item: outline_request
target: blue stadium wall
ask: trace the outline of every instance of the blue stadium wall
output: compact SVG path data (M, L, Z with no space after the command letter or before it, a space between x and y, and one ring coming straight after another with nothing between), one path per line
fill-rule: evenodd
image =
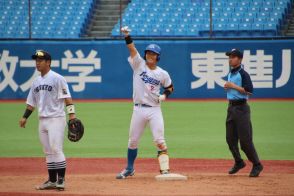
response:
M225 92L222 86L226 79L229 71L228 60L224 53L233 48L244 50L244 68L250 72L255 88L253 98L294 98L294 73L293 68L294 62L293 58L294 40L213 40L203 41L193 40L171 41L162 40L150 41L136 40L135 45L143 57L144 49L149 43L158 43L162 49L161 59L159 65L169 72L175 87L175 92L171 98L225 98ZM52 69L64 76L68 82L73 97L80 99L132 98L132 71L127 61L128 51L123 41L53 41L6 41L0 41L0 99L26 99L32 79L38 74L35 70L35 64L30 57L37 49L44 49L52 54Z

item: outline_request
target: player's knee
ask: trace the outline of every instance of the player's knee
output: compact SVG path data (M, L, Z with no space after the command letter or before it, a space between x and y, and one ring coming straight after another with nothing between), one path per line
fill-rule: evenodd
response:
M53 155L54 154L58 154L59 152L59 150L57 148L53 147L52 150Z
M131 149L137 149L138 147L138 141L132 140L130 140L128 144L128 148Z
M43 152L45 155L46 156L50 156L52 154L51 150L47 149L45 149L44 147Z
M62 153L62 151L57 145L53 144L51 145L50 146L52 154L57 154Z

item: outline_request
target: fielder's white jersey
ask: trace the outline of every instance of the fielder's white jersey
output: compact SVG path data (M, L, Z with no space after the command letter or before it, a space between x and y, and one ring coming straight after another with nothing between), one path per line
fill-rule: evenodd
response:
M158 99L159 93L160 95L160 89L162 85L165 88L171 85L172 83L171 79L168 73L168 72L157 66L155 70L151 70L146 64L145 60L141 57L139 53L138 52L134 58L129 57L128 60L133 70L133 100L135 104L146 104L152 106L160 106Z
M27 104L38 108L39 117L56 117L65 116L64 105L64 98L70 98L71 96L68 87L68 85L64 77L55 72L51 70L45 75L43 76L38 76L33 82L29 93L27 99Z

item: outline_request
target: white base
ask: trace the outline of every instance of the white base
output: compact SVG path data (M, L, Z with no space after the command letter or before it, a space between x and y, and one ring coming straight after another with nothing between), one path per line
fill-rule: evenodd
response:
M170 173L168 174L162 174L155 176L155 179L158 181L181 181L189 179L187 178L189 177L180 174Z

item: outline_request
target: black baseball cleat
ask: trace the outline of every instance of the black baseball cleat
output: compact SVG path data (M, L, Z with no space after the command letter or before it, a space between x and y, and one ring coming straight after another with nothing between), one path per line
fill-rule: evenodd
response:
M263 165L259 163L260 164L253 165L252 169L249 175L249 177L258 177L261 172L263 169Z
M239 163L235 163L233 167L228 171L229 174L233 174L237 173L240 169L244 168L246 165L244 161L243 161Z

